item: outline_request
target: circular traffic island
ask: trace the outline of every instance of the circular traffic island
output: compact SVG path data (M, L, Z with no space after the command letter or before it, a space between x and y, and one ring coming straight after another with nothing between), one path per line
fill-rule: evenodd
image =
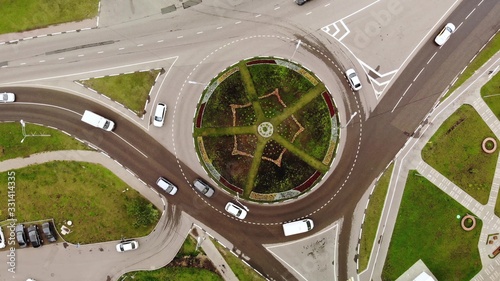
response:
M299 65L286 60L266 57L245 60L227 68L211 81L204 91L197 106L193 132L196 150L201 163L207 172L220 186L233 193L239 193L242 198L255 201L270 202L296 197L315 186L328 171L336 153L338 141L339 123L335 103L323 83L312 73Z

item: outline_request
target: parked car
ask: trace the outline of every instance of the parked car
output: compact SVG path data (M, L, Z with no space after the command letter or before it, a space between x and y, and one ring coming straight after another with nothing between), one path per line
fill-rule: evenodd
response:
M52 243L52 242L56 242L57 238L57 236L55 233L52 223L48 222L44 222L42 225L42 230L47 240Z
M0 249L5 248L6 245L4 236L1 226L0 228Z
M38 225L32 225L28 227L28 235L31 243L34 248L37 248L41 246L42 244L38 231Z
M440 46L444 45L450 37L455 31L455 27L454 24L450 23L447 23L443 29L441 31L436 37L434 41L435 41L436 44Z
M163 103L158 103L156 107L155 113L154 116L153 125L156 127L162 127L164 123L165 119L166 109L167 111L167 106Z
M24 229L24 225L22 224L17 224L15 230L16 234L16 238L20 248L23 248L27 246L29 242L29 241L26 237L26 235Z
M214 193L214 189L202 180L200 179L196 179L193 184L193 185L197 191L198 190L201 193L207 197L211 197Z
M14 102L15 100L15 94L13 93L3 92L5 93L0 93L0 102L6 103L9 102Z
M139 246L138 242L134 240L129 240L127 241L123 241L116 245L116 250L119 252L124 252L134 250L136 250Z
M157 185L168 193L168 194L173 195L178 191L177 187L171 183L171 182L166 179L162 177L159 177L156 183L157 183Z
M228 202L225 207L225 210L232 215L242 220L246 217L247 213L247 211L243 209L243 208L231 202Z
M350 84L354 91L357 91L361 89L362 87L360 80L356 73L354 69L348 69L345 73L347 77Z

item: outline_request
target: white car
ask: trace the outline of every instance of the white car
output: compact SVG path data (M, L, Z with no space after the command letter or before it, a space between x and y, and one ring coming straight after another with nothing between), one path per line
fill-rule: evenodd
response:
M0 102L6 103L9 102L14 102L15 100L15 95L14 93L10 93L4 92L5 93L0 93Z
M178 189L176 186L166 179L162 177L159 177L156 183L157 183L157 185L171 195L175 195Z
M225 210L232 215L242 220L246 217L247 213L248 212L241 207L232 203L233 202L228 202L225 207Z
M7 247L6 246L5 239L1 226L0 228L0 249Z
M447 42L447 41L450 37L455 31L455 27L454 24L450 23L447 23L443 29L441 31L436 37L435 40L434 40L437 45L441 46Z
M354 91L357 91L361 89L362 87L360 80L356 73L354 69L348 69L345 73L346 77L347 77L350 84Z
M167 106L163 103L158 103L156 107L155 113L153 121L153 125L156 127L162 127L164 123L165 119L165 115L167 108Z
M134 240L130 240L128 241L124 241L116 245L116 250L119 252L124 252L134 250L136 250L139 246L138 242Z

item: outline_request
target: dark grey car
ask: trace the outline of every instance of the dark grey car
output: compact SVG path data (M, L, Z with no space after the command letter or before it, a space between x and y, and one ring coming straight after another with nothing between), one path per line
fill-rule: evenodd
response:
M57 236L52 225L52 223L48 222L46 222L42 224L42 230L46 238L49 242L56 242L57 238L56 238Z
M39 236L38 230L38 226L36 225L32 225L28 227L28 232L29 238L33 247L36 248L40 247L42 244L42 243Z
M29 240L27 240L24 230L24 226L23 224L19 224L18 226L17 224L15 229L17 241L18 243L20 248L23 248L27 246L29 242Z

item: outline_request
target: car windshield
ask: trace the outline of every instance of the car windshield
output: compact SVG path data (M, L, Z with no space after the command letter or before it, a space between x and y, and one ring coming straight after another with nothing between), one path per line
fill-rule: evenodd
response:
M162 119L162 117L160 116L155 116L155 121L161 121Z

